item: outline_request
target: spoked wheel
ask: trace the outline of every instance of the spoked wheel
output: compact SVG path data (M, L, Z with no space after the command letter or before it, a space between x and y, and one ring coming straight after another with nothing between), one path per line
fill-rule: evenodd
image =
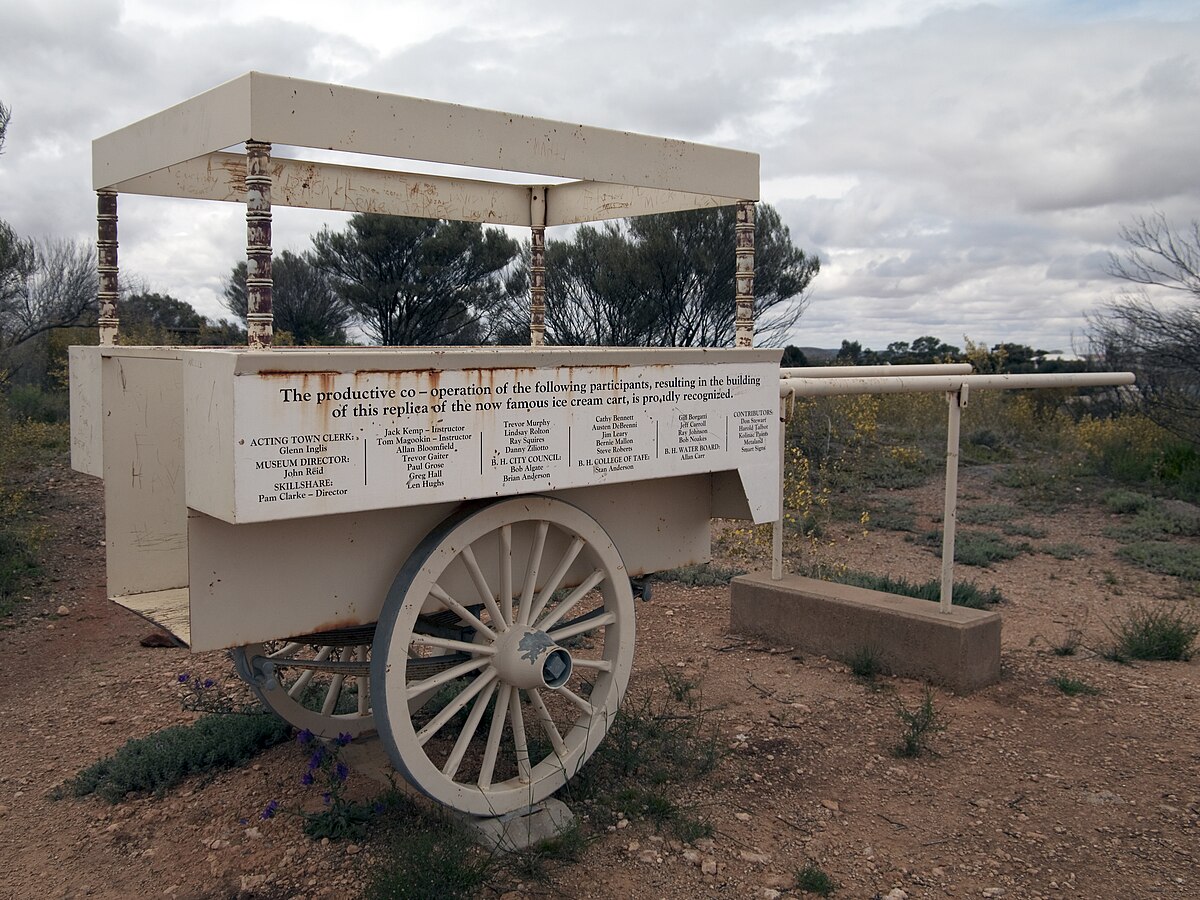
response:
M298 729L307 729L320 737L332 739L343 733L356 737L375 729L369 684L371 649L374 625L238 647L231 651L238 672L267 707Z
M629 580L617 549L602 527L584 511L554 498L531 496L503 500L453 516L425 539L395 579L377 627L372 672L378 730L396 768L419 790L445 805L473 815L499 815L539 802L563 785L599 745L617 711L631 671L634 642L634 613Z

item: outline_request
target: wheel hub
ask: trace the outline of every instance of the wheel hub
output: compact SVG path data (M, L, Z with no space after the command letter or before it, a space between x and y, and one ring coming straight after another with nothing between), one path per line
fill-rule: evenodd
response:
M519 689L556 689L563 686L569 679L574 665L569 652L554 641L546 632L527 626L516 626L501 635L496 644L495 667L501 679Z

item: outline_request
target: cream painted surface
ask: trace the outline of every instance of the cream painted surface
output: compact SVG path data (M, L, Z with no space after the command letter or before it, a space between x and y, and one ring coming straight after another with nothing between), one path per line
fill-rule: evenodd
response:
M105 496L108 595L112 597L187 586L188 553L184 499L184 461L182 372L178 355L171 350L145 351L139 356L115 355L121 348L104 348L101 367L104 412L103 465Z
M524 173L751 200L759 198L759 156L748 152L297 79L251 72L93 142L93 188L109 189L135 178L251 140Z
M235 526L193 511L188 520L191 592L190 628L193 650L208 650L375 621L394 578L422 539L459 506L446 503ZM553 496L583 508L605 528L621 554L630 576L706 561L710 553L711 488L709 475L697 475L553 492ZM474 547L485 575L496 584L495 547ZM449 579L441 585L454 595L473 596L472 586ZM546 549L547 560L562 552L554 542L564 538L552 535ZM586 574L576 566L563 583L574 584ZM523 558L529 547L519 542L513 546L514 558Z
M157 625L190 646L189 590L185 587L181 588L112 597L114 602Z
M737 469L755 522L773 521L778 505L778 376L775 362L754 360L762 351L750 351L745 360L689 364L629 365L638 358L610 350L609 366L545 364L560 354L524 355L530 366L478 366L480 353L467 350L441 355L441 368L415 368L421 358L392 354L389 369L348 368L355 355L329 350L304 356L308 371L248 371L230 378L221 352L186 354L188 506L231 523L263 522L394 507L404 507Z
M97 346L73 346L68 349L69 359L69 393L71 448L71 467L77 471L99 477L103 477L103 420L101 366L101 348Z

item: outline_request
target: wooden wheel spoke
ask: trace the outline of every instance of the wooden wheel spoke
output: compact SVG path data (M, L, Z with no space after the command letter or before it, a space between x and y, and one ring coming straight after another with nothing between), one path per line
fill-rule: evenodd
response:
M469 715L442 770L445 776L453 780L465 754L477 730L488 703L496 690L496 684L494 679L479 695L476 699Z
M492 646L477 644L429 635L414 633L411 637L411 644L443 649L460 651L475 655L492 656L496 651Z
M500 587L500 607L504 622L509 623L513 621L512 609L513 591L512 546L512 530L511 525L505 524L500 528L499 555Z
M529 692L530 703L533 708L545 734L550 741L555 754L561 760L567 756L567 748L539 691L535 689Z
M526 624L537 620L554 594L586 543L582 538L575 536L541 591L536 601Z
M334 712L341 695L343 683L345 679L344 675L338 674L333 676L322 707L321 714L324 716L331 716Z
M411 701L449 682L478 670L489 663L489 657L478 657L459 664L422 680L408 682L406 686L406 698Z
M462 550L459 556L463 561L473 582L480 599L501 631L507 630L509 623L499 609L471 547L466 545Z
M592 704L585 699L579 696L568 689L564 687L556 689L558 693L566 698L584 712L591 716L595 715L596 711Z
M298 642L289 642L279 649L268 654L267 658L273 660L284 658L290 658L306 645Z
M368 715L370 710L370 687L369 676L357 676L356 681L357 687L358 713L361 717ZM368 650L368 645L359 645L356 650L356 660L363 663L367 662Z
M416 735L418 743L423 746L482 690L496 678L496 673L492 670L484 672L478 676L452 700L423 728Z
M601 615L581 617L571 625L547 632L549 636L557 642L561 642L576 636L593 631L599 628L614 624L617 620L614 613L605 613Z
M515 689L510 693L509 716L513 735L514 751L518 769L519 780L523 784L528 784L531 779L531 771L528 746L524 724L523 712L521 706L520 691Z
M306 669L297 679L290 689L286 690L289 698L295 699L302 696L315 674L316 669ZM323 662L327 660L331 653L333 648L327 646L322 648L314 658L314 662Z
M606 576L602 569L596 569L557 606L540 621L537 625L540 629L547 632L594 588L604 581Z
M506 719L509 703L509 698L513 690L512 686L506 683L501 685L493 712L477 784L484 790L490 788Z
M608 672L612 672L612 662L602 659L594 659L572 656L572 664L574 668L582 668Z
M449 608L464 622L473 627L491 641L496 640L496 634L480 619L464 605L455 599L437 584L435 583L430 590L430 594Z
M542 519L538 524L527 562L525 579L520 599L518 624L525 625L529 624L532 604L546 539L550 523Z

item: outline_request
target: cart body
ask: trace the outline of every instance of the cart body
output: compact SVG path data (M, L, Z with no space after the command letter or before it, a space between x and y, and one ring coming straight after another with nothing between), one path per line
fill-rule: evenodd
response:
M104 478L109 597L170 629L196 650L209 650L375 622L392 580L423 537L465 501L525 494L554 495L587 511L613 536L630 577L707 561L713 515L773 522L778 508L778 350L566 348L274 349L72 348L73 466Z

